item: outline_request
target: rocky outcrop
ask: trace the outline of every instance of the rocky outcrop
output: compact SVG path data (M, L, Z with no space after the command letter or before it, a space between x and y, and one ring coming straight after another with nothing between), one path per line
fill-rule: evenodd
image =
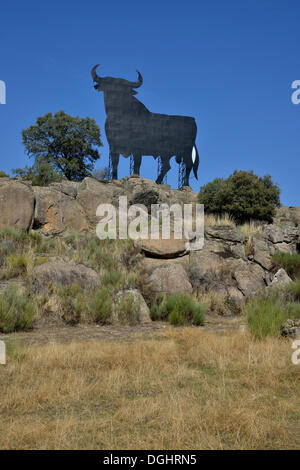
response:
M274 277L274 268L273 255L277 253L297 253L300 249L300 208L282 208L278 211L275 223L262 226L259 231L249 238L236 228L230 225L218 225L205 227L205 239L203 249L193 251L193 244L186 244L187 240L177 240L171 235L171 240L136 240L135 244L144 255L139 265L147 287L153 294L197 291L206 292L211 291L238 302L242 301L269 286L281 285L291 281L281 269ZM43 235L55 236L71 232L95 231L99 219L96 215L97 206L104 203L113 204L118 211L119 196L127 196L128 205L137 204L145 206L147 213L152 209L153 204L167 203L169 207L173 204L195 203L197 196L188 188L173 190L167 185L159 185L148 179L131 176L118 181L98 181L92 178L86 178L81 182L62 181L45 187L33 187L29 184L7 178L0 179L0 228L10 226L20 230L38 229ZM54 263L47 263L34 269L33 276L34 283L42 288L54 280L61 285L68 285L78 282L84 288L94 288L99 282L97 274L85 266L71 265L66 266L59 261ZM4 253L13 251L13 241L5 240L2 251ZM173 221L172 234L177 221Z
M118 195L123 195L122 185L120 181L105 182L101 182L91 178L86 178L79 184L76 199L82 208L89 223L90 229L94 230L99 219L96 215L97 208L100 204L109 203L111 204L115 202L117 205L117 201L116 199Z
M281 206L281 207L277 209L276 214L275 220L278 224L283 225L287 224L290 225L300 225L300 207L295 207Z
M73 264L60 261L56 261L54 262L48 262L34 268L31 277L31 282L34 292L45 292L49 286L55 285L64 287L79 284L82 289L93 289L100 285L99 275L92 269L81 264Z
M300 233L300 227L296 227L292 225L288 225L281 227L273 224L263 226L262 231L259 233L254 235L251 240L251 249L250 258L267 270L271 270L274 266L273 259L273 255L280 252L292 254L297 252L299 247Z
M49 187L33 187L36 201L36 205L34 219L34 228L40 228L41 232L46 235L56 235L66 231L75 232L79 232L90 229L89 227L84 209L82 207L74 197L72 189L75 190L74 186L70 185L64 189L70 193L60 191L61 187L52 185Z
M0 178L0 229L7 227L12 227L21 231L27 231L31 227L33 219L35 200L34 194L30 185L17 181L13 181L8 178Z

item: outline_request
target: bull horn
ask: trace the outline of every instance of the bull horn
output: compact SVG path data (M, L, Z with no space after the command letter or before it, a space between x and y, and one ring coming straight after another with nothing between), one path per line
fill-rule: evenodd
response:
M135 82L129 82L129 81L127 82L130 87L134 88L138 88L143 84L143 80L142 76L138 70L137 69L138 76L138 80Z
M91 71L91 75L93 79L95 82L99 82L101 81L101 77L98 76L96 72L97 67L101 66L99 65L101 64L98 64L94 66Z

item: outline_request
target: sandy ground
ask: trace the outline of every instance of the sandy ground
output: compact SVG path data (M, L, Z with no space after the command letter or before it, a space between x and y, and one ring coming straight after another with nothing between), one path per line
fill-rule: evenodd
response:
M102 326L98 325L56 326L39 327L27 332L20 332L8 334L0 334L0 340L6 341L18 341L25 344L45 344L53 342L58 343L64 343L88 341L93 341L130 340L130 338L139 336L143 337L148 336L152 337L171 325L167 323L161 322L151 322L153 323L135 326L113 325ZM213 331L219 334L235 331L243 331L245 327L240 317L222 317L218 315L207 315L204 327L196 327L208 331Z

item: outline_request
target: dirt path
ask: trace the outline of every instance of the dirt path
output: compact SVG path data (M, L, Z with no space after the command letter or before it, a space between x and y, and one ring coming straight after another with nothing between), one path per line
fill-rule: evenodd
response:
M109 325L105 326L92 325L81 325L74 327L67 326L63 327L47 327L37 328L32 331L7 334L0 334L0 340L7 342L15 341L30 345L31 344L44 344L53 342L60 343L64 343L90 341L130 340L139 337L150 337L161 332L165 329L171 326L167 323L161 322L153 322L150 324L135 326L126 326L122 325L116 326ZM212 331L219 334L236 331L243 331L244 328L240 318L236 317L221 317L217 315L209 315L206 319L205 325L201 328L206 331Z

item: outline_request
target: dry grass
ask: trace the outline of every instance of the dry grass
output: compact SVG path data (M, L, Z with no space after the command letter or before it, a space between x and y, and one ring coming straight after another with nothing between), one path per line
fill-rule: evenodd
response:
M235 227L236 227L236 225L233 219L231 218L229 214L226 213L221 215L211 214L205 214L204 219L204 226L207 227L217 225L229 225Z
M239 229L245 236L250 238L252 235L263 232L262 231L262 225L254 221L249 221L251 222L245 223L237 228L239 228Z
M300 393L299 368L291 363L291 345L287 340L269 339L256 343L246 334L219 336L192 327L178 330L171 329L151 339L136 339L131 342L78 343L67 345L33 346L25 350L11 350L7 366L1 366L0 439L0 449L84 449L258 449L299 448Z
M228 214L226 213L221 215L211 214L205 214L204 223L206 227L217 225L228 225L241 231L246 237L250 237L253 235L262 231L262 225L255 221L251 221L240 225L236 225L235 220Z

